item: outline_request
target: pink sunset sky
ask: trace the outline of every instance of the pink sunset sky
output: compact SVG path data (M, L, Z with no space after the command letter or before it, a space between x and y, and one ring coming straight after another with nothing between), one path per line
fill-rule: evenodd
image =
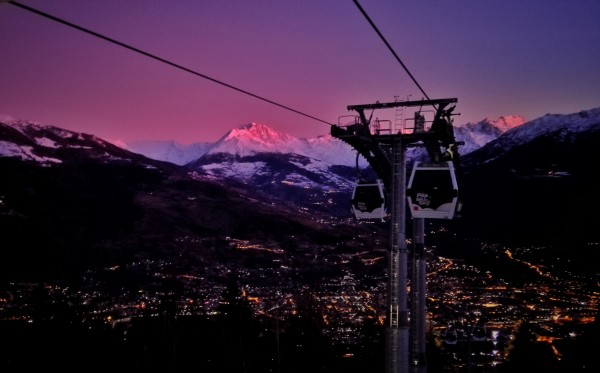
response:
M353 0L180 0L176 1L114 0L23 0L18 2L230 85L330 123L337 123L340 116L350 115L347 105L423 98L423 94L383 42ZM172 140L185 144L202 141L215 141L229 130L254 121L297 137L314 137L330 133L328 124L293 112L148 57L27 10L9 2L0 2L0 114L96 135L109 141ZM493 1L362 0L358 2L430 98L458 98L456 125L509 114L534 119L547 113L567 114L600 106L600 0L515 0ZM394 113L388 110L374 113L381 119L390 119Z

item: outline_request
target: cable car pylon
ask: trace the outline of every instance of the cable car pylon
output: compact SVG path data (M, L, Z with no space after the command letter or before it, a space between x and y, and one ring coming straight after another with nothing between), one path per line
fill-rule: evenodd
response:
M423 236L425 218L453 218L458 202L458 184L456 180L455 169L458 164L458 145L454 139L451 116L455 106L446 107L457 102L456 98L431 100L401 101L348 106L347 109L357 111L359 120L349 126L331 126L331 135L347 143L363 156L383 183L387 208L391 213L391 236L388 254L388 275L386 321L386 350L385 359L386 373L402 373L415 372L424 373L426 369L425 348L425 262ZM371 123L364 111L400 107L415 107L434 106L435 114L430 130L425 130L424 118L419 111L415 115L415 127L412 133L371 131ZM410 190L414 195L411 200L407 199L406 166L406 150L408 145L424 144L431 160L429 167L436 165L437 169L430 170L413 166L411 177L414 185ZM409 319L407 283L408 279L408 252L406 238L406 207L408 201L412 203L411 212L416 221L414 234L418 241L413 250L414 263L411 295L412 315ZM450 194L435 195L428 187L437 193L442 187L447 189L448 185L440 183L432 187L428 181L430 171L441 171L452 179ZM428 198L437 202L436 208L420 206L413 210L418 201L426 202ZM432 210L438 213L428 216L414 216L419 212ZM443 202L450 197L451 207ZM419 187L421 178L425 189ZM434 179L442 173L432 175Z

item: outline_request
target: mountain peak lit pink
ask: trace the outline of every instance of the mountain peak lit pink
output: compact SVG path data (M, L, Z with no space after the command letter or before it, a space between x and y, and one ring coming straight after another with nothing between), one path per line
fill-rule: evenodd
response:
M522 116L513 116L507 115L509 116L502 116L495 121L491 122L494 126L498 128L503 132L504 132L515 127L517 127L525 123L526 119Z
M265 143L286 142L296 140L296 138L290 135L279 132L263 124L253 123L249 123L238 127L237 129L230 130L222 139L228 140L237 139L242 139L254 141L258 143Z
M231 130L220 139L211 150L210 153L228 153L243 156L251 155L263 152L286 153L296 153L297 149L302 147L302 141L299 139L287 134L281 133L263 124L250 123Z

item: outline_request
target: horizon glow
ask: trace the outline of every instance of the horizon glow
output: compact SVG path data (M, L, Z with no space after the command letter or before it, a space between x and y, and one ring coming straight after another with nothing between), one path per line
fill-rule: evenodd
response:
M349 105L423 98L418 89L352 2L210 1L85 1L67 0L55 1L27 0L22 3L252 93L334 124L340 116L355 114L346 110ZM0 114L96 135L109 141L172 140L183 144L216 140L229 130L250 122L260 123L297 137L314 137L330 133L327 125L201 78L9 4L0 3L0 50L3 57L0 72ZM468 0L450 6L443 1L409 2L362 0L362 6L430 98L458 97L456 124L515 115L531 120L548 113L567 114L600 106L600 38L600 2L593 0L566 2L560 0L524 2L517 1L487 2ZM381 119L394 118L394 109L374 112Z

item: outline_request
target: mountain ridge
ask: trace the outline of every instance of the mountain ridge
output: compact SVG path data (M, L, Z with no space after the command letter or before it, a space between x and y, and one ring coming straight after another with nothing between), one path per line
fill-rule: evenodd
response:
M328 134L310 138L298 138L277 131L264 124L256 123L247 123L230 130L214 143L202 142L185 145L178 144L170 140L142 142L122 143L123 147L140 153L154 159L167 161L180 165L184 165L193 161L206 154L226 153L243 156L264 152L285 153L294 153L324 161L336 165L354 166L356 162L356 152L346 144ZM503 116L496 120L484 119L480 122L463 124L455 127L456 140L465 142L461 150L465 154L480 147L510 129L525 123L525 118L518 116ZM358 161L361 167L367 167L366 161L360 157Z
M460 160L463 171L460 192L465 202L465 209L459 221L441 223L459 226L467 233L476 231L495 239L508 239L512 237L545 236L563 240L569 229L580 233L583 240L595 240L593 225L600 222L593 213L594 207L600 204L594 190L593 165L599 162L596 150L600 125L600 108L561 115L552 114L518 125L520 119L502 119L497 127L488 120L472 126L481 129L482 136L473 136L473 140L484 141L484 145L470 152L463 152ZM164 161L159 161L123 149L90 135L81 134L52 127L21 121L16 127L0 123L0 158L14 158L40 163L44 168L64 164L73 166L96 162L104 164L136 164L140 167L178 175L183 180L190 177L197 180L217 183L224 187L239 191L265 204L342 220L351 219L350 202L353 186L357 179L356 156L347 144L336 142L352 155L353 161L335 165L324 160L296 153L280 152L288 148L266 146L255 138L253 144L258 144L258 149L280 149L279 153L270 151L238 153L216 152L207 153L183 166ZM264 131L272 131L267 127L251 124L229 133L221 139L225 142L229 135L238 138L250 129L257 129L256 136L267 133L266 138L296 144L295 138ZM314 140L323 153L330 153L332 138L324 136ZM576 196L586 197L586 204L578 203ZM552 235L544 234L546 227L552 227ZM462 129L457 127L457 139ZM558 203L566 199L570 203ZM369 171L368 167L359 171Z

